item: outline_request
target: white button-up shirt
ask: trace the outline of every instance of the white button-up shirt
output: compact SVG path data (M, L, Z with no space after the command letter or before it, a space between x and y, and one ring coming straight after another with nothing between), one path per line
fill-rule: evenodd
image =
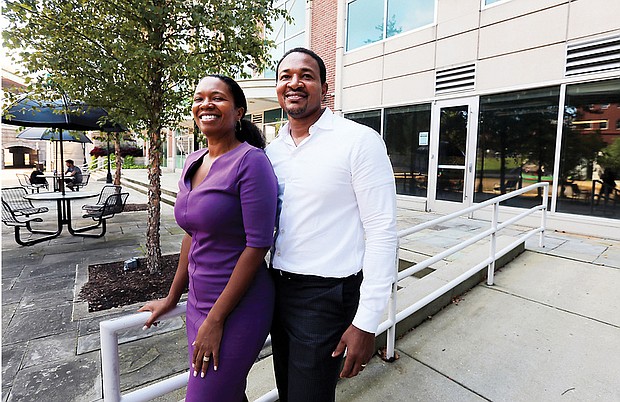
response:
M393 172L384 143L378 134L370 128L335 115L327 108L317 122L310 127L308 136L296 147L291 136L288 123L281 128L278 137L265 149L278 179L278 211L279 217L272 262L274 268L294 273L330 277L347 277L363 269L363 280L360 292L360 301L353 325L367 332L376 332L389 298L392 283L396 276L395 262L397 243L396 220L396 198Z

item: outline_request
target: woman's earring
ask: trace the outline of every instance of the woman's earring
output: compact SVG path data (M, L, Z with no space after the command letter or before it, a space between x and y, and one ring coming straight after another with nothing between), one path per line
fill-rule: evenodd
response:
M239 133L240 132L242 131L242 126L240 120L238 120L236 124L236 129Z

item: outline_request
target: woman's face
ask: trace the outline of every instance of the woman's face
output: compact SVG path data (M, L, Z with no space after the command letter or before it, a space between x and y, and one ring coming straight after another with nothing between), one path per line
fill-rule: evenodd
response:
M201 132L207 135L224 134L229 134L234 135L235 125L242 117L244 112L243 108L236 108L233 96L226 83L215 77L205 77L199 83L196 88L193 99L192 110L192 114L197 125Z

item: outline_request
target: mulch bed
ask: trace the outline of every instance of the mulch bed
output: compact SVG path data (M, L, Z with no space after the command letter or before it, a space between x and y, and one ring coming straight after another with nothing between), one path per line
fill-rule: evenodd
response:
M176 271L179 258L179 254L164 255L160 261L161 267L161 273L151 275L146 266L145 258L138 258L138 267L129 271L124 271L124 261L92 265L88 266L88 281L82 288L79 295L81 299L88 302L89 313L165 297L168 292Z

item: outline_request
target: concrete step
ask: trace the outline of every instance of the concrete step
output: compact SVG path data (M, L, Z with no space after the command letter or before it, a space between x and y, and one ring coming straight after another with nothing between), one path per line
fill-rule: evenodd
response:
M397 314L443 287L487 258L489 251L489 240L482 240L451 256L432 265L413 276L402 279L398 284L396 313ZM396 329L396 337L401 336L452 303L457 303L459 297L487 278L487 266L484 266L471 277L442 294L397 324ZM400 253L400 269L413 265L422 261L428 257L401 248ZM495 267L496 271L504 266L524 252L525 244L520 242L496 262ZM497 251L515 242L517 237L509 235L498 235L497 240ZM386 333L377 336L377 347L385 347ZM386 313L383 319L388 319Z
M121 175L121 185L132 189L143 194L148 194L148 184L142 181L126 177ZM177 192L161 188L161 201L169 205L174 206L176 201Z

